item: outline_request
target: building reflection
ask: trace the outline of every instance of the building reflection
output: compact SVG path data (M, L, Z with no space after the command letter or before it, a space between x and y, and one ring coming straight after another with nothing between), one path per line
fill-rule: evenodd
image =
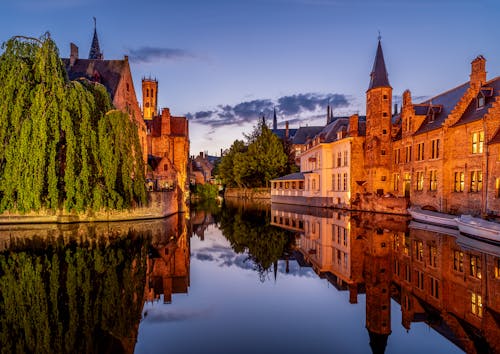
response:
M189 274L190 256L188 232L188 226L186 221L185 214L176 214L166 219L160 231L154 232L150 246L150 250L147 261L146 280L146 285L144 297L145 301L159 301L163 295L163 303L172 303L172 294L187 294L189 285Z
M406 217L382 214L356 213L273 204L271 212L271 224L297 232L297 249L319 276L325 278L341 291L349 291L349 303L357 303L358 294L366 294L366 325L370 339L370 345L374 353L383 353L391 332L391 298L398 303L402 312L402 325L410 332L412 323L424 322L468 353L500 352L500 299L496 295L500 290L500 248L460 235L457 231L433 227L409 221Z

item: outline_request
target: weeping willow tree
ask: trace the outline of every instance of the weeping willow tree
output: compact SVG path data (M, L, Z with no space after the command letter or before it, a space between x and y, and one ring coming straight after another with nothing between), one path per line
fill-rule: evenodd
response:
M53 210L63 208L67 210L82 211L93 209L120 209L144 203L146 198L141 148L136 127L127 114L114 110L108 93L102 85L86 81L69 81L55 44L46 33L42 38L13 37L2 45L4 51L0 59L0 211L37 211L43 208Z

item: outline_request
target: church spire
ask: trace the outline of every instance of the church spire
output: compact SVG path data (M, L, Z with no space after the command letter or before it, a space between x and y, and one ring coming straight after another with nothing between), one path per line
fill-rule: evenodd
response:
M381 38L379 33L378 41L378 45L376 54L375 59L370 77L370 82L368 90L378 87L391 87L389 83L387 70L386 69L383 53L381 45Z
M89 53L89 59L95 59L102 60L103 58L103 54L101 53L97 34L96 27L96 19L97 18L93 17L94 21L94 31L93 38L91 46Z
M277 130L277 121L276 108L274 107L273 123L273 129L276 130Z

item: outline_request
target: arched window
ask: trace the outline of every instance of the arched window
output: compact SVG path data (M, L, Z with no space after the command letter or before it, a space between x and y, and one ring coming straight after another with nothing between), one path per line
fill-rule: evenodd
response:
M146 97L149 97L149 89L146 89Z

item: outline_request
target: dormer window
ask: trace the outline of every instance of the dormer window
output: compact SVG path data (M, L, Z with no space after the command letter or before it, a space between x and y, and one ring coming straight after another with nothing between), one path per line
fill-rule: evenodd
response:
M435 113L432 109L429 113L428 118L428 122L430 123L435 121Z
M485 105L485 97L483 93L481 92L480 92L477 98L477 109L483 108Z

